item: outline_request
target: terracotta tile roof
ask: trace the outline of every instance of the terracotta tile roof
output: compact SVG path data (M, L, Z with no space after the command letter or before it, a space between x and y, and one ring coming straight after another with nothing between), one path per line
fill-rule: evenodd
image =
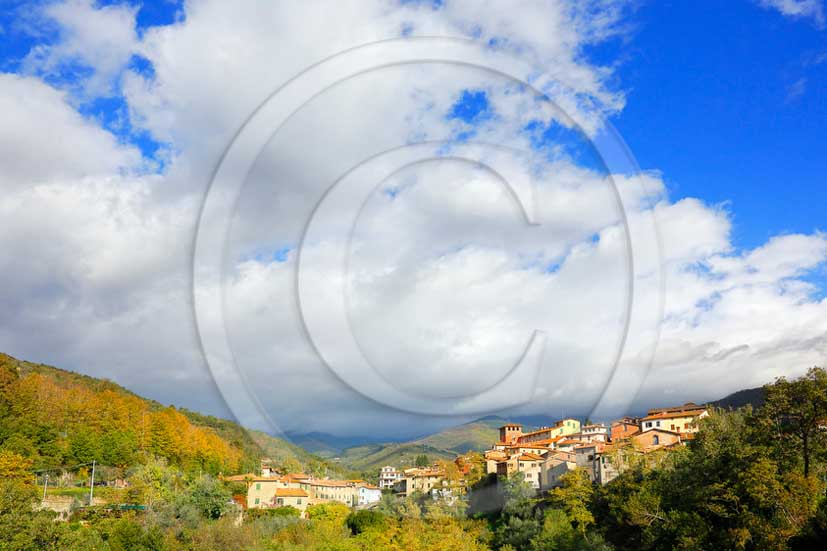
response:
M315 479L313 480L309 480L302 482L310 486L319 487L349 487L354 485L352 482L340 480L319 480Z
M645 435L657 432L671 435L680 436L686 434L675 431L670 430L660 427L655 427L645 431L636 433L629 436L633 439L638 439L644 437Z
M666 412L653 414L643 418L641 421L661 420L665 419L684 418L697 417L707 411L705 408L700 410L696 410L673 413L668 413Z
M543 461L544 458L535 454L529 453L522 453L518 458L519 461Z
M241 474L229 476L223 476L222 480L226 481L235 482L240 482L262 478L252 473L247 473L245 474Z
M574 445L587 444L589 443L581 440L571 439L566 439L559 442L558 441L558 445L564 445L566 446L574 444Z
M551 444L555 443L567 437L569 435L560 435L550 438L537 440L533 440L529 442L525 442L525 444L534 445L542 445L547 446ZM522 444L518 441L513 444L507 444L510 446L518 446Z
M276 497L308 497L307 492L301 489L295 488L277 488L275 494Z
M692 402L689 402L681 406L677 406L660 408L652 408L647 411L648 415L654 415L660 413L675 413L691 411L703 411L707 410L707 407L703 405L699 405Z

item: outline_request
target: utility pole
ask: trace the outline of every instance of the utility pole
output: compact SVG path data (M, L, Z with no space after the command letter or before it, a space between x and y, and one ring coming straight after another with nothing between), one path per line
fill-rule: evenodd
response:
M44 486L43 497L43 501L45 501L47 492L48 478L49 478L48 471L44 476Z
M94 484L95 466L96 462L97 461L93 460L90 487L90 491L89 506L93 506L93 496Z

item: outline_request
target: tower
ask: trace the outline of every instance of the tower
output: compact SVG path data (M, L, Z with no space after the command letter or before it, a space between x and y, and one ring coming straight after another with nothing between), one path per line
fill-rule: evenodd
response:
M510 423L499 428L500 441L507 444L514 444L522 434L522 424Z

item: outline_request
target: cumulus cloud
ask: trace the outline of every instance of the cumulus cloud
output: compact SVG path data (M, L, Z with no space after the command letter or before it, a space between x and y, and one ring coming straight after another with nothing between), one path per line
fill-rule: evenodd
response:
M341 277L355 339L381 376L413 394L444 397L480 391L495 384L519 358L533 330L544 330L549 339L535 398L519 410L528 413L586 412L599 399L621 340L630 279L628 258L643 259L634 300L647 312L665 308L661 343L651 375L634 405L711 398L782 373L796 373L824 360L827 307L809 276L827 260L824 234L778 236L751 251L732 245L730 212L700 199L670 200L659 174L609 174L589 144L604 116L623 109L624 93L608 85L612 69L588 62L582 48L623 32L623 8L603 3L527 2L505 9L500 2L315 2L232 3L206 0L187 4L185 19L136 35L134 8L75 1L49 4L44 14L60 27L59 41L29 54L29 76L0 77L0 106L15 122L0 129L4 269L2 350L115 379L151 397L225 414L203 359L193 321L192 298L219 297L227 332L238 373L255 400L282 429L415 434L458 419L413 416L376 403L343 384L320 359L306 330L296 295L299 249L306 224L333 181L380 151L430 140L433 161L409 166L374 184L353 227L328 226L301 251L306 277L321 284ZM223 278L191 290L191 247L201 203L211 174L236 131L273 91L311 64L352 46L402 36L472 37L484 45L480 60L495 50L543 68L550 80L537 83L553 102L542 102L525 86L477 68L442 63L385 67L341 81L307 102L268 138L236 200L225 244ZM76 113L66 93L38 80L75 61L91 69L82 89L89 97L123 93L132 124L171 146L172 158L160 173L147 171L140 153ZM497 145L477 155L484 164L500 166L527 186L539 224L528 225L512 191L483 164L458 161L477 141ZM639 251L646 240L625 230L649 215L657 219L661 250ZM653 334L628 336L628 361L642 363ZM456 106L470 96L482 102L483 116L458 117ZM128 68L136 52L153 64L151 73ZM349 250L347 270L332 259L342 246ZM653 274L665 275L665 297Z

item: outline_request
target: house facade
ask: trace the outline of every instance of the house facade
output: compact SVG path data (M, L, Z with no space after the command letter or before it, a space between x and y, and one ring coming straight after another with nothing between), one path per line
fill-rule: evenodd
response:
M382 491L379 487L368 484L361 484L357 486L357 506L366 506L380 501L382 496Z
M666 430L677 433L695 433L699 430L697 421L708 416L708 411L705 406L701 406L691 403L684 404L686 405L670 408L662 408L649 410L648 415L641 419L640 430L644 432L656 429Z
M277 488L271 505L273 507L292 507L304 513L307 507L309 499L307 492L298 488Z
M541 464L540 481L540 491L548 491L560 485L560 479L563 475L576 469L577 467L575 454L567 452L551 452L545 456L543 463Z
M412 469L406 469L404 472L405 477L396 484L394 491L399 494L405 496L409 496L415 493L430 493L433 488L437 487L446 474L442 470L433 468L416 468Z
M378 482L380 490L392 490L398 481L404 478L404 473L391 466L385 466L380 469Z

